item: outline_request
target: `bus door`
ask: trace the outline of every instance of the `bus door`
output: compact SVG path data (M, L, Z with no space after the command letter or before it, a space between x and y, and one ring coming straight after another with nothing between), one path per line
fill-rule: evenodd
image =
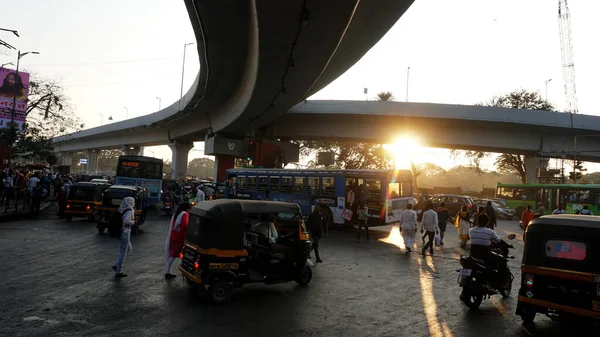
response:
M402 182L392 181L387 184L387 188L385 196L385 224L399 223L401 213L406 209L409 203L415 206L414 199L411 195L412 190L411 187L411 182Z

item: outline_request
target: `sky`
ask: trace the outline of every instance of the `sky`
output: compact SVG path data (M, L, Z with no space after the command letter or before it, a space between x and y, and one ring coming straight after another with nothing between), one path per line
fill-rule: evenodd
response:
M408 101L456 104L475 104L520 88L539 92L545 97L547 79L547 98L559 109L564 109L564 93L557 13L558 1L540 0L417 0L385 36L352 68L310 99L373 100L379 91L391 91L398 101L405 101L408 83ZM116 121L152 113L177 101L180 97L184 44L196 41L183 1L163 0L96 1L66 0L22 0L4 4L4 12L28 14L4 16L0 27L19 30L19 39L8 32L0 32L0 37L22 51L39 51L40 55L27 55L21 59L21 68L39 77L60 79L77 116L82 119L87 128L109 123L109 117ZM597 15L600 10L600 1L570 0L570 5L579 111L584 114L600 115L594 100L600 74L600 50L595 43L600 27ZM415 156L415 162L434 162L445 168L467 163L463 160L452 159L446 149L425 149ZM196 45L187 47L183 88L184 94L192 83L199 69ZM171 159L171 150L166 146L146 148L145 155ZM0 63L16 62L16 52L2 48L0 52ZM203 156L203 143L196 143L189 160ZM587 164L590 170L600 170L600 164ZM491 157L484 164L490 169L494 161ZM363 92L364 88L368 88L367 98Z

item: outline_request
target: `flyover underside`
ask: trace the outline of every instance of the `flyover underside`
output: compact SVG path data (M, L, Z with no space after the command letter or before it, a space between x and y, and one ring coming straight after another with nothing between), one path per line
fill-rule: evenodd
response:
M311 140L341 140L361 142L389 143L400 137L415 137L422 146L433 147L533 155L572 158L574 151L574 136L585 132L585 130L571 129L509 123L476 121L467 121L460 119L405 117L407 116L347 115L343 114L327 115L289 113L269 127L270 134L277 138ZM577 159L600 162L600 137L595 138L582 138L577 140Z

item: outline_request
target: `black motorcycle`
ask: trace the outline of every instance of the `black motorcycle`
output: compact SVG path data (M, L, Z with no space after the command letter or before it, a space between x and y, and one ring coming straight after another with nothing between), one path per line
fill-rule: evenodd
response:
M509 297L512 289L512 284L514 277L507 265L504 270L499 270L500 266L492 266L480 259L475 258L471 256L461 256L460 261L462 269L456 270L459 272L458 283L462 289L460 298L469 309L476 310L480 305L485 297L489 298L493 295L499 294L504 297ZM490 248L493 254L503 258L508 262L508 259L514 259L514 256L509 256L509 248L515 248L503 240L498 243L494 243ZM517 236L512 234L507 238L511 240Z
M175 205L173 198L171 197L170 193L166 193L162 195L163 205L163 211L164 209L166 215L169 216L173 213Z

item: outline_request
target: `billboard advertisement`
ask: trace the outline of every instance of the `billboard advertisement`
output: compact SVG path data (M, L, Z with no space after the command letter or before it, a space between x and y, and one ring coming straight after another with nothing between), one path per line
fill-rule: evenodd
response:
M19 72L18 74L13 70L0 67L0 128L5 128L10 126L12 110L13 110L13 98L16 98L15 105L15 114L14 119L18 130L22 130L26 117L27 106L29 90L29 74L24 72Z

